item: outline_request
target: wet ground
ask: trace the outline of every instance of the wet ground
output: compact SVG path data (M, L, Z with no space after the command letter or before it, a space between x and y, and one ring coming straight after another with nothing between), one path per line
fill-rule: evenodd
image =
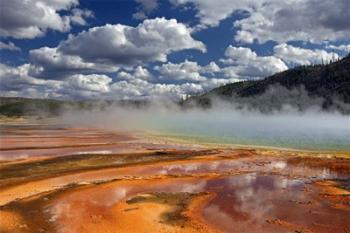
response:
M118 133L101 129L69 128L60 126L28 125L13 125L1 127L0 172L0 232L250 232L254 233L275 232L350 232L350 152L317 152L259 149L219 148L200 146L193 146L141 139L127 133Z

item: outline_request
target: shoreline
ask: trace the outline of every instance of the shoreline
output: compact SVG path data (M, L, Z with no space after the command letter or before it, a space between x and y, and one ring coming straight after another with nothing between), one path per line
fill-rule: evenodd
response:
M135 135L141 139L150 139L150 141L155 140L156 142L171 143L176 143L180 145L195 145L199 147L210 148L234 149L253 149L265 151L278 151L287 152L294 153L292 152L299 153L322 154L326 156L329 155L338 155L344 158L350 158L350 150L320 150L298 149L285 147L269 146L256 145L252 144L248 145L244 144L238 144L207 142L201 142L194 139L190 140L191 139L182 139L175 136L160 134L156 132L145 132L143 133L139 133Z
M155 232L233 232L232 225L238 226L241 232L251 232L274 233L286 231L299 231L303 229L323 233L329 232L318 227L314 222L330 227L335 224L341 229L347 226L346 216L342 212L350 213L350 181L350 157L348 152L315 152L296 150L254 147L225 146L218 144L203 144L179 141L166 137L156 137L149 133L142 132L130 133L92 128L50 127L50 140L47 140L47 126L41 125L37 127L31 125L30 129L14 127L6 131L11 137L1 135L3 143L11 149L7 156L16 155L28 142L37 149L26 152L31 154L25 159L0 163L0 220L0 228L5 232L38 232L44 228L54 233L58 228L60 232L101 232L138 232L149 229ZM114 142L113 146L95 145L102 140ZM74 145L86 141L92 144L79 147ZM294 216L307 216L311 219L307 221ZM133 226L131 222L140 221L140 227ZM274 212L268 211L263 206L269 206ZM47 145L56 145L50 150ZM291 217L288 213L297 213ZM316 214L311 215L306 210Z

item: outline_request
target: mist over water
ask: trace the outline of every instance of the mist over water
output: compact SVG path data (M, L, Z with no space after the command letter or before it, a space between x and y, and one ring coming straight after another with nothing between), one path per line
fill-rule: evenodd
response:
M312 113L287 115L283 114L265 115L256 115L247 113L225 112L218 113L192 114L178 114L166 117L155 118L152 125L155 130L162 133L171 135L175 137L191 139L204 142L251 145L282 147L301 149L340 150L350 150L350 118L339 115L324 115Z
M213 108L209 110L205 110L193 109L184 111L175 106L161 104L158 104L142 109L117 107L108 109L104 111L93 111L78 113L69 112L63 115L64 122L72 124L84 124L117 130L144 131L161 136L171 137L190 140L196 142L231 144L250 145L316 150L350 150L350 116L341 114L336 112L323 112L315 109L301 112L293 109L280 111L268 114L264 114L257 111L239 110L234 108L222 107Z

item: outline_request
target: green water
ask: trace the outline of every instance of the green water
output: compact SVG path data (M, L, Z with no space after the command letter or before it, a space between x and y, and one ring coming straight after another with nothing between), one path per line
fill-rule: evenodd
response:
M185 116L174 116L157 117L147 122L151 125L152 130L157 132L158 136L163 136L178 139L184 139L192 142L207 143L250 145L311 150L327 150L350 151L350 118L343 118L343 117L332 119L325 117L321 119L314 117L305 118L305 116L301 116L284 118L265 118L238 116L240 117L220 116L214 117L205 115Z
M285 148L306 150L339 151L350 151L349 141L345 140L343 142L335 141L325 141L323 142L308 138L303 140L298 140L287 138L272 139L270 140L262 138L255 139L253 138L226 137L214 136L205 136L185 134L176 134L170 133L166 134L165 132L157 132L153 134L157 137L161 137L183 140L188 142L197 143L204 143L221 144L228 145L251 146L267 147L280 148Z

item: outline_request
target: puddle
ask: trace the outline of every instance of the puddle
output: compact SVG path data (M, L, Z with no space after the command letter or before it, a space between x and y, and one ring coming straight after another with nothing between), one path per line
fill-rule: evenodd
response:
M338 159L271 156L259 156L253 152L245 156L240 152L230 157L230 153L216 157L212 154L191 151L183 152L176 150L167 155L163 150L156 151L152 156L119 157L112 154L128 151L149 151L170 147L165 144L152 144L144 142L129 142L129 136L112 135L107 132L72 129L68 131L56 129L42 131L29 128L22 132L18 130L9 130L13 133L1 142L9 149L0 151L0 159L37 156L78 154L83 157L93 153L97 156L83 162L85 166L94 166L98 163L116 165L134 161L133 166L115 167L103 170L94 170L54 177L37 181L36 185L19 188L11 193L17 195L18 189L25 194L28 189L37 194L40 188L49 190L53 187L62 187L66 184L78 183L88 185L83 187L73 186L47 200L35 202L31 208L39 212L38 205L45 212L37 218L45 216L48 222L56 226L57 232L79 232L92 224L98 225L102 229L114 229L118 221L118 207L122 202L130 214L136 212L135 206L128 206L127 200L139 194L172 193L209 194L204 197L200 206L196 207L196 217L218 230L231 233L238 232L268 233L281 232L341 232L350 232L348 221L350 214L350 197L345 195L338 199L322 193L324 188L328 188L328 192L333 191L332 187L315 184L324 180L347 180L347 182L337 182L343 187L349 188L349 161ZM57 174L60 164L63 172L69 164L66 156L44 168L28 167L29 174L33 175L35 171L41 176L43 168L45 173L50 172ZM24 212L25 200L11 203ZM120 179L96 186L93 182ZM83 141L91 145L75 146ZM122 140L124 144L107 144ZM160 211L164 206L158 203L157 207ZM73 161L71 166L82 165ZM131 219L131 221L137 223L138 219ZM159 163L151 163L153 159ZM174 159L166 161L168 157ZM71 167L66 171L72 171Z
M306 178L310 181L325 179L343 179L348 177L348 175L326 167L311 167L307 165L299 164L290 164L287 160L271 158L258 158L255 157L251 158L246 158L230 160L206 161L188 163L164 165L165 166L150 166L137 169L138 173L143 174L181 175L186 175L212 173L220 174L230 172L234 173L237 172L252 172L259 171L260 174L276 174L283 176L302 178Z
M230 177L209 181L205 189L210 192L216 192L217 196L207 204L203 211L203 215L206 220L220 229L226 232L281 232L281 228L293 232L307 232L306 228L315 232L328 232L335 230L334 232L342 232L347 225L347 219L349 215L349 210L341 210L333 208L324 200L318 198L318 190L299 179L290 179L278 176L262 176L255 173Z
M319 189L312 185L311 180L304 177L294 178L282 175L272 175L251 172L244 174L231 176L200 178L186 178L147 180L122 181L94 187L65 195L56 201L54 205L49 207L52 221L61 226L65 226L67 232L83 223L87 215L95 214L105 216L114 216L113 209L118 203L138 194L159 192L174 193L179 193L183 192L192 193L208 192L215 196L200 211L205 222L224 232L302 232L308 230L315 232L342 232L347 227L348 217L350 213L349 209L341 209L333 208L330 202L319 197ZM220 172L241 166L252 167L254 166L241 162L231 164L226 161L211 163L197 163L163 166L157 169L153 168L153 173L161 173L174 174L215 171ZM316 177L312 179L337 178L342 177L327 170L317 170L310 168L302 168L279 161L265 163L266 171L278 169L283 173L283 171L307 175L312 172ZM258 167L263 166L258 162Z

